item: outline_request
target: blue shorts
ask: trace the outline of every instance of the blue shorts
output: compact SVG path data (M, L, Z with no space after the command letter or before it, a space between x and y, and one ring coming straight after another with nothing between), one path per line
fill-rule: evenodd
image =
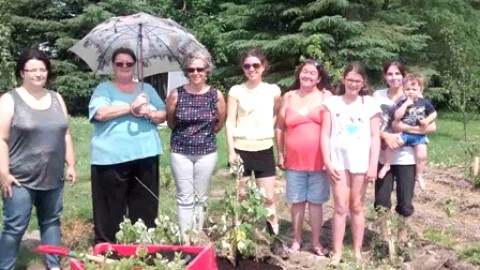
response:
M405 133L401 133L401 137L404 142L404 145L407 146L413 146L423 144L427 144L426 137L426 135L424 134L419 134Z
M304 171L286 170L286 201L290 203L296 203L309 202L313 203L320 204L324 203L328 201L330 197L330 184L324 171L312 172Z

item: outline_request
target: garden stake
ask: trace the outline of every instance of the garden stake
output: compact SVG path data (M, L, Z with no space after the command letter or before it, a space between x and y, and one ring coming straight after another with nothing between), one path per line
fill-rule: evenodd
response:
M239 194L238 190L239 191L240 182L242 178L244 171L243 161L239 156L237 160L235 163L231 164L232 167L231 168L236 177L236 191L237 189L236 196L236 202L239 203L240 198ZM239 221L238 218L238 214L239 213L235 212L235 219L234 219L236 224L234 225L238 225Z

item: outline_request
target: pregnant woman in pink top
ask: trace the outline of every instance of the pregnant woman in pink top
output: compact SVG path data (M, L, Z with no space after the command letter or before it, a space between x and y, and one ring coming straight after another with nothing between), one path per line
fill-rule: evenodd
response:
M330 185L324 172L320 144L323 100L332 95L329 91L331 87L329 77L321 64L314 60L308 59L297 70L296 80L291 90L285 94L278 114L276 132L279 166L286 170L286 201L291 203L291 210L294 238L289 252L297 252L301 249L302 237L302 227L306 205L308 201L311 228L311 248L314 253L323 257L329 252L322 247L319 241L323 210L323 203L329 200Z

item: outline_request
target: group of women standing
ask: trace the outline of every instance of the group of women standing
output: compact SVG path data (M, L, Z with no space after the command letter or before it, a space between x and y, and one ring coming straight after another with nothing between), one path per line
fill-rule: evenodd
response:
M164 104L152 86L133 81L136 57L132 50L120 48L112 54L113 80L98 84L89 102L89 119L94 127L91 143L91 179L95 242L115 242L115 234L124 215L132 220L142 219L148 227L153 227L158 211L159 189L159 155L163 153L156 125L165 121L172 130L170 146L170 163L176 187L177 216L184 244L191 245L190 232L202 230L211 177L217 161L216 135L225 124L229 163L242 161L244 165L243 181L253 176L266 195L265 203L271 214L268 222L274 234L279 234L279 221L275 209L274 183L277 165L286 171L286 201L291 204L293 239L289 252L298 252L302 247L302 227L306 206L309 210L312 252L325 257L330 252L320 244L320 231L323 220L323 204L329 200L331 188L334 198L332 263L338 263L341 258L347 216L351 217L354 255L360 259L365 222L364 206L365 192L369 182L375 181L375 206L391 208L392 183L397 182L397 211L406 223L413 212L415 161L411 147L403 147L398 134L385 132L381 127L390 122L388 113L381 113L380 104L390 106L403 97L402 82L406 70L400 62L392 61L384 67L384 76L389 88L372 94L364 68L357 62L350 63L345 68L340 85L334 88L322 64L310 59L301 64L296 73L294 86L282 96L279 86L262 81L264 72L268 70L268 61L259 49L251 49L241 57L241 66L247 81L229 89L226 107L224 95L206 82L213 68L211 56L207 51L192 52L185 57L182 67L188 83L172 91ZM45 84L51 72L50 63L44 54L36 50L31 50L21 56L17 64L16 74L22 85L0 97L0 177L3 196L3 229L0 239L0 269L13 269L21 239L28 225L32 207L36 205L43 244L60 244L60 219L64 179L75 181L75 161L65 105L60 95L45 89ZM396 149L391 168L383 179L377 179L381 140L389 148ZM399 124L398 130L413 133L427 133L435 130L434 123L424 129ZM47 255L47 269L59 269L59 256ZM245 186L241 184L240 197L245 196ZM274 143L277 149L275 158Z

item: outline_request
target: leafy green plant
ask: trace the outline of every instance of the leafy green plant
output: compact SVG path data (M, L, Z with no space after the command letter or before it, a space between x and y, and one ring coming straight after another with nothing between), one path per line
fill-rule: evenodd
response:
M165 244L175 244L181 242L181 235L179 227L176 222L171 220L168 216L164 215L159 215L155 221L156 227L150 231L150 235L152 238L154 243Z
M159 215L155 220L156 228L148 228L140 218L135 224L132 224L130 219L124 217L124 221L120 225L120 230L116 234L116 238L119 243L126 244L132 243L141 244L175 244L181 242L180 231L177 223L170 220L169 216Z
M467 260L469 263L480 266L480 244L473 244L473 245L461 251L459 257L461 258L459 259Z
M157 270L181 270L186 269L185 262L182 258L182 253L176 252L173 260L164 259L161 254L149 254L147 248L141 246L136 249L135 255L127 257L122 258L116 262L108 264L99 265L98 263L90 262L85 263L86 269L91 270L101 269L104 270L124 270L128 269ZM111 251L107 256L112 255Z
M444 206L445 213L446 213L448 217L452 217L454 215L455 211L455 201L453 197L449 196L445 201Z
M124 218L124 221L119 225L120 229L116 234L116 238L118 243L126 244L133 243L149 244L154 243L150 236L147 228L143 221L144 220L139 219L135 224L132 224L131 220L127 218Z
M380 259L384 258L388 256L390 261L394 261L396 253L395 250L395 240L393 235L392 220L392 212L385 208L381 208L376 212L375 226L379 232L374 238L372 242L373 256Z
M236 188L234 191L226 190L225 192L223 213L216 223L210 222L214 225L209 228L209 232L216 244L218 250L234 264L236 260L237 255L240 254L245 257L253 256L258 258L258 242L263 241L270 243L270 238L266 230L259 229L259 223L265 223L270 215L268 210L264 205L264 200L265 196L264 191L257 187L253 180L249 179L246 184L246 196L241 202L237 191L239 187L241 176L243 173L243 164L239 163L234 165L232 170L237 177Z

